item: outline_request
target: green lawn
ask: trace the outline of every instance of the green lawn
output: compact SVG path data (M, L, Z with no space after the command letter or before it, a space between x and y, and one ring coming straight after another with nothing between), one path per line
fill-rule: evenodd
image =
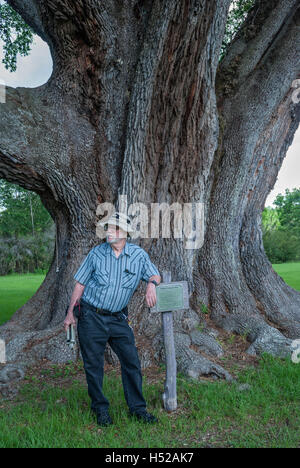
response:
M295 289L300 291L300 262L286 262L288 263L278 264L274 264L272 265L274 270L281 276L286 283Z
M0 325L7 321L17 309L21 307L34 293L42 283L46 275L38 274L25 274L21 275L13 274L12 275L0 276ZM282 264L273 264L274 270L292 287L300 291L300 262L290 262Z
M159 424L149 427L128 417L119 368L105 373L104 390L111 404L110 410L114 425L107 428L99 428L89 410L90 401L88 396L84 373L81 361L63 365L54 365L50 363L29 370L17 396L13 401L0 401L0 448L39 447L51 447L160 448L240 447L300 447L300 364L293 363L289 358L281 359L266 355L243 366L244 353L228 370L238 379L233 382L205 380L201 383L185 378L179 373L177 379L178 410L168 414L162 407L161 399L165 376L164 366L158 368L154 379L147 368L144 372L144 394L150 411L159 418ZM11 275L0 278L0 302L1 322L5 320L33 294L43 280L44 275ZM275 270L293 287L300 290L300 263L274 265ZM228 348L222 365L226 368L232 357ZM242 392L238 387L246 382L250 387ZM226 341L222 345L226 350Z
M38 274L12 274L5 276L0 276L0 325L7 321L12 316L15 311L23 305L31 298L43 281L46 275Z
M294 364L289 359L280 360L264 354L256 368L251 367L239 373L237 381L230 383L223 381L199 383L186 378L179 374L177 380L178 407L176 411L168 413L163 409L160 398L163 391L164 371L157 373L156 382L150 381L144 376L144 393L148 406L148 410L158 417L159 423L152 426L133 421L129 418L122 387L119 371L114 370L104 377L104 392L110 402L110 411L114 424L107 428L99 428L89 410L90 401L87 392L86 384L82 379L81 363L50 366L44 369L38 368L29 374L18 395L15 400L0 403L0 448L76 447L139 448L260 447L300 447L300 415L299 411L300 391L300 365ZM249 389L242 391L237 387L242 383L251 385Z

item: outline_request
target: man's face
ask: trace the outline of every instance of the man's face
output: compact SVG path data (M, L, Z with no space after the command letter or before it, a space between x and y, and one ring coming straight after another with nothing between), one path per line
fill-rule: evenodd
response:
M106 237L106 241L110 243L116 243L125 238L126 240L127 236L127 232L117 226L109 224L108 223L108 228L106 232L107 232Z

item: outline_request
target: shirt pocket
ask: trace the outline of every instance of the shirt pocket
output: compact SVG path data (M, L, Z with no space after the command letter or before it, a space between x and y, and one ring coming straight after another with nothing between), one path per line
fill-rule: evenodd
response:
M98 284L103 287L107 287L109 282L109 276L108 272L104 271L98 271L100 272L95 272L95 279Z
M135 285L137 277L137 273L129 270L125 270L122 274L121 287L123 288L127 288L132 289Z

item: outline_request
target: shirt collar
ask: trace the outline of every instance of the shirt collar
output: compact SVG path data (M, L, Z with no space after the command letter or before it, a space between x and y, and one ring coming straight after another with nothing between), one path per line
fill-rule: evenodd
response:
M130 256L129 245L127 241L126 241L122 251L120 255L121 256L125 254L129 256ZM106 251L112 255L113 251L111 246L106 240Z

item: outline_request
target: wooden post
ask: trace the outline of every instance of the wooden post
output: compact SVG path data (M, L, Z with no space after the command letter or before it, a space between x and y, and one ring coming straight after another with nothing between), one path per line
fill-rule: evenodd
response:
M173 311L166 311L162 313L162 317L163 331L165 352L166 362L166 378L165 383L164 392L162 396L164 407L167 411L173 411L177 409L177 401L176 378L176 361L174 340L173 327ZM171 271L163 271L162 276L163 282L171 282Z
M151 313L162 313L162 318L163 334L166 363L166 378L164 392L162 396L164 407L167 411L172 411L177 409L176 376L176 362L173 327L173 312L190 308L189 307L189 298L188 281L171 281L171 271L162 271L162 283L156 287L157 299L156 304L150 309Z

